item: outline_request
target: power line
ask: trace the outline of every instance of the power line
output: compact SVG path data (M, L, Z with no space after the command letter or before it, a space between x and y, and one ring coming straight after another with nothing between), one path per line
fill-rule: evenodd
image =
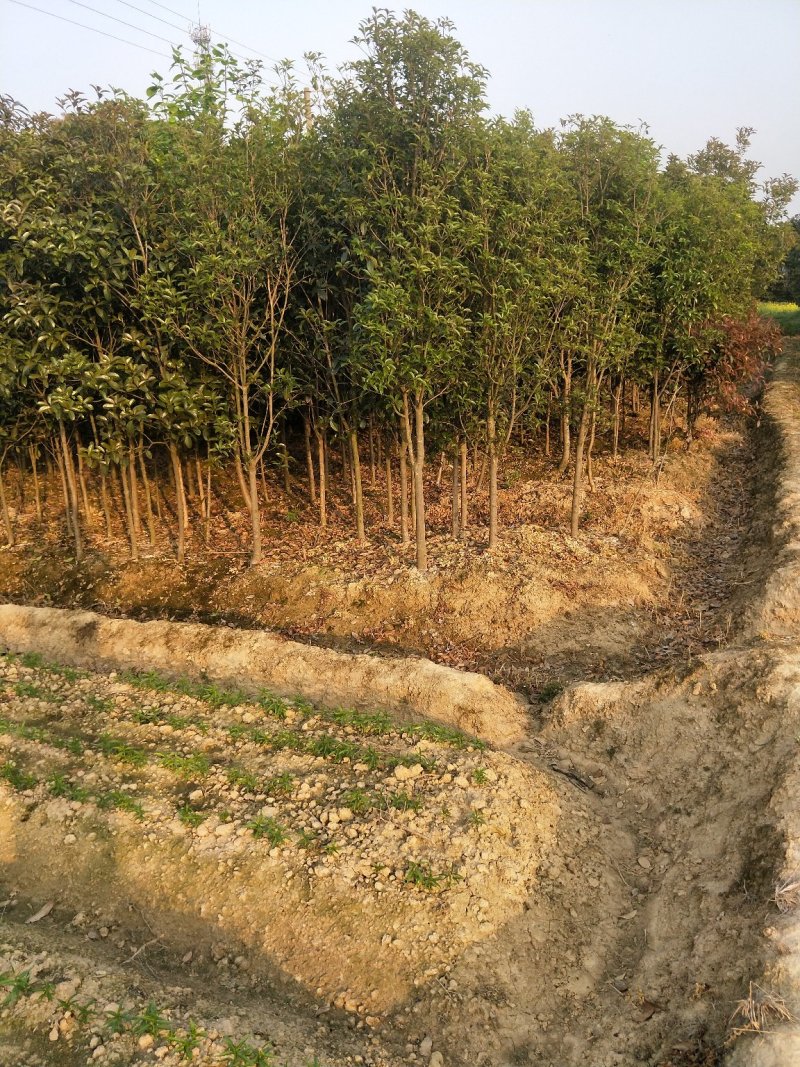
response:
M178 30L183 33L187 32L186 27L181 27L150 12L126 0L117 0L117 2L165 25ZM191 20L186 20L190 22Z
M49 16L72 25L85 29L116 41L127 44L166 59L171 58L165 54L151 48L96 28L40 8L28 3L23 0L8 0L12 3Z
M220 38L245 49L273 63L281 62L274 57L270 56L255 48L218 31ZM148 0L148 2L180 18L187 18L183 14L155 0ZM119 2L126 2L126 0L119 0Z
M166 38L158 34L153 33L136 25L109 14L99 9L82 2L82 0L70 0L70 2L89 11L116 22L122 25L135 30L167 44L173 47L173 42Z

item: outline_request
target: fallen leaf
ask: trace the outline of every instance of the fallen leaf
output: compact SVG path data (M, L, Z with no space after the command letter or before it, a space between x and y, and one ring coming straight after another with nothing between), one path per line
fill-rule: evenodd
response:
M37 922L48 915L52 910L54 906L54 901L51 900L41 907L40 910L26 920L26 924L31 924Z

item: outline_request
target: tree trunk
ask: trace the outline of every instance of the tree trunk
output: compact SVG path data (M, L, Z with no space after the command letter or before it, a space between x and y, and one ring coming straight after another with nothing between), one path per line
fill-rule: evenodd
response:
M43 517L39 479L38 472L38 465L37 450L33 445L29 449L33 479L35 506L37 521L41 522Z
M327 454L325 434L319 430L315 430L317 442L319 477L319 519L321 528L326 528L327 524L327 493L328 477Z
M577 440L574 467L570 533L572 537L578 537L583 493L584 454L589 422L589 400L588 395L582 407Z
M59 472L62 488L62 492L64 503L67 530L70 537L75 538L75 534L69 489L67 480L64 460L60 445L58 445L56 455L56 463Z
M74 541L76 561L81 561L83 554L83 550L79 519L78 495L74 468L65 428L63 422L59 422L59 433L63 457L65 477L68 491L68 503Z
M143 443L140 438L138 450L138 458L143 487L145 496L146 516L150 548L154 548L156 543L156 533L152 502L152 496L149 478L144 455L144 448Z
M137 561L139 557L138 550L137 525L135 518L131 496L131 491L129 478L124 468L122 469L121 476L124 505L130 548L130 560Z
M139 507L138 481L136 473L136 456L133 444L129 441L128 466L128 474L130 482L130 493L131 511L137 536L140 536L142 530Z
M401 540L403 544L408 544L410 539L409 528L409 512L408 489L407 463L406 459L407 445L404 436L399 445L400 491L401 525Z
M256 565L262 561L262 538L260 504L258 489L258 460L254 457L250 457L247 465L248 477L248 486L250 502L250 511L252 538L251 561L251 567Z
M194 461L195 472L201 513L201 518L205 521L206 509L206 497L204 487L204 482L201 462L198 450L195 454Z
M624 379L621 377L612 390L613 406L612 447L612 458L616 461L618 457L618 453L620 436L622 401L624 383Z
M559 476L563 476L569 467L571 455L571 391L572 379L570 358L567 370L564 375L560 419L560 428L562 455L557 471Z
M15 539L14 530L7 502L2 465L0 463L0 510L2 513L3 523L5 528L7 544L12 548L15 544Z
M661 423L660 400L659 373L657 369L654 373L651 389L651 398L649 432L649 451L650 457L655 463L659 459L661 447Z
M177 448L174 443L170 443L169 449L174 481L176 501L176 512L178 528L177 535L177 561L183 563L185 556L185 548L187 525L187 505L183 481L183 472Z
M245 507L249 512L251 509L251 504L250 495L245 478L240 456L237 454L235 458L235 467L237 476Z
M596 488L593 476L593 449L595 440L596 420L596 413L593 409L591 416L590 423L589 440L586 455L587 478L590 490L594 492Z
M394 501L392 472L391 453L391 447L387 444L384 457L386 482L387 513L386 511L388 528L393 529L395 519L394 512Z
M373 418L371 414L368 421L368 440L370 467L370 483L372 488L375 488L376 482L376 459L374 434Z
M458 445L456 445L453 452L452 465L451 511L451 536L455 539L460 536L460 509L459 504L460 482L460 453Z
M545 444L544 448L545 456L549 457L551 453L550 426L551 417L552 397L548 395L545 423Z
M437 474L436 480L436 484L437 488L441 487L445 461L445 453L443 449L440 453L440 459Z
M108 482L106 470L101 469L100 478L101 499L106 528L107 539L110 541L112 537L112 522L110 505L108 491Z
M80 445L76 449L78 464L78 479L87 523L90 523L90 510L87 485L86 483L84 466Z
M497 469L496 426L494 415L490 414L487 420L487 431L489 474L489 549L494 549L497 543L498 527L497 480Z
M414 425L412 430L408 396L404 394L404 427L412 463L416 553L416 567L422 574L427 572L427 554L424 486L425 452L424 429L424 407L422 394L416 394L414 402Z
M363 490L357 431L353 427L348 434L350 447L353 478L353 502L355 510L356 526L358 541L364 543L366 539L364 521Z
M463 537L468 525L468 484L467 471L468 455L466 439L462 437L459 445L461 490L460 495L460 527L459 536Z
M308 418L303 418L305 452L308 477L309 493L309 497L311 505L315 505L317 501L316 484L313 457L311 445L311 431Z

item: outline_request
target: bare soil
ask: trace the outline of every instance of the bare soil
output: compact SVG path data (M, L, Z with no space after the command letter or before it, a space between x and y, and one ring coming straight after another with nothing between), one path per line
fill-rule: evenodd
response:
M686 1067L791 1067L800 1043L798 764L800 655L797 565L800 495L800 439L795 435L800 378L796 352L771 385L763 425L750 431L707 423L702 442L668 456L661 472L623 490L608 463L598 472L598 515L577 542L538 521L514 525L497 554L477 556L444 536L434 542L435 572L424 582L407 574L401 550L310 543L305 558L248 572L230 565L185 571L170 589L166 557L128 568L107 560L80 581L27 546L7 555L9 596L47 599L146 615L162 613L268 625L334 646L424 652L446 663L480 668L521 690L530 702L528 736L501 751L440 727L391 723L383 717L226 694L216 687L57 669L37 661L6 658L2 668L4 912L0 968L0 1063L259 1063L399 1066ZM566 488L547 484L530 507L559 511ZM201 1030L195 1058L180 1058L191 1018Z

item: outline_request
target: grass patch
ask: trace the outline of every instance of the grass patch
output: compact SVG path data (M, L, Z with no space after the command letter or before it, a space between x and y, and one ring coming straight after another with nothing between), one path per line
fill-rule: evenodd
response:
M191 828L195 828L201 824L207 817L205 813L193 808L189 805L184 805L177 809L177 814L182 823Z
M89 800L90 794L88 790L81 786L76 785L73 781L62 774L55 774L49 779L47 784L50 792L54 797L67 799L71 801L85 802Z
M121 790L111 790L96 797L97 806L103 810L119 810L128 812L132 814L139 820L144 819L144 811L142 805L127 793Z
M120 739L104 733L98 738L97 743L100 752L107 757L128 765L136 767L143 767L147 762L148 756L146 751L135 747Z
M778 325L783 333L788 336L795 336L800 335L800 306L794 303L772 302L763 302L758 305L758 313L773 319Z
M252 831L254 838L258 839L266 837L271 846L275 847L284 843L287 839L287 833L283 826L279 823L274 818L265 816L257 816L246 824L247 828Z
M204 755L198 753L186 756L175 753L162 752L157 754L158 764L180 777L186 779L205 776L210 772L211 766L209 759Z
M14 763L10 762L6 762L0 768L0 779L4 780L15 790L20 792L34 788L37 784L37 780L35 776L25 772Z

